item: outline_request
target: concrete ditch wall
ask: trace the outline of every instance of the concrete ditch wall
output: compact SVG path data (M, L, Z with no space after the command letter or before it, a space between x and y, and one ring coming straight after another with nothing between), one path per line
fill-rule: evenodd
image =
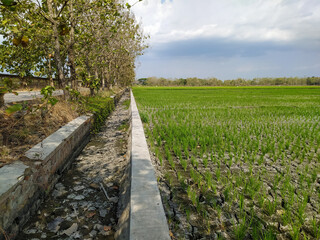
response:
M14 238L21 228L36 211L47 194L58 180L64 170L74 157L78 155L83 148L88 143L91 124L91 116L82 116L75 119L26 152L24 162L17 161L9 165L6 165L0 168L0 226L7 234L10 239Z
M90 129L92 125L92 116L82 116L75 119L26 152L23 162L17 161L11 164L3 166L0 170L0 240L8 238L13 239L32 215L36 212L46 196L56 183L64 171L71 163L74 158L79 155L90 139ZM126 89L113 97L115 106L123 94Z
M147 144L145 137L142 123L139 114L133 94L131 93L131 112L132 116L131 149L131 179L130 202L129 231L129 240L154 240L156 239L167 240L171 239L169 235L169 230L161 199L160 193L158 188L153 165L152 164Z

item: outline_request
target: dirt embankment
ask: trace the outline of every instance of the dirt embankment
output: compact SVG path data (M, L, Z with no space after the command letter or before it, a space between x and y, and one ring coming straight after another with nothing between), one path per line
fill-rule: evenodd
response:
M19 159L30 148L40 142L48 136L70 121L79 116L76 105L61 99L58 103L52 107L50 107L46 110L42 110L40 109L31 111L31 108L41 104L40 100L35 100L31 102L23 104L25 110L17 112L11 115L7 115L4 108L0 109L0 167L11 162Z

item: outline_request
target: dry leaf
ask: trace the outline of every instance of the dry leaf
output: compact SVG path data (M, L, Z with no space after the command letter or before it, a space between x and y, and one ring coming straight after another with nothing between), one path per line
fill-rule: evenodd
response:
M104 226L104 231L108 232L109 230L110 232L112 227L110 226Z
M96 213L97 212L88 212L86 215L87 218L89 218L93 217Z

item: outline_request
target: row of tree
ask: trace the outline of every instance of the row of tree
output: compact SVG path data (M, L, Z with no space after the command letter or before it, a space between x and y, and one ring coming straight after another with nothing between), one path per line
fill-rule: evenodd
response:
M143 53L143 50L147 47L145 43L146 38L143 34L130 9L130 5L119 0L0 0L1 10L0 23L0 34L3 38L0 48L0 71L18 75L22 78L30 75L56 78L60 89L69 86L76 87L79 80L93 91L100 87L111 87L115 85L126 86L132 83L135 77L135 58Z
M147 78L142 78L137 80L136 84L152 86L269 86L286 85L290 86L291 85L320 85L320 77L308 77L302 78L294 77L272 78L255 78L251 80L248 80L240 78L233 80L227 80L223 81L216 78L201 79L199 78L189 78L171 79L152 77Z

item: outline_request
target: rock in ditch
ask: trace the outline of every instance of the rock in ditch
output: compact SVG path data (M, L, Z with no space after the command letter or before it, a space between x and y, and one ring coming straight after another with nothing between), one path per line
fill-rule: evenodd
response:
M77 231L78 227L78 224L77 223L73 223L71 227L62 232L62 234L67 234L65 235L70 236Z

